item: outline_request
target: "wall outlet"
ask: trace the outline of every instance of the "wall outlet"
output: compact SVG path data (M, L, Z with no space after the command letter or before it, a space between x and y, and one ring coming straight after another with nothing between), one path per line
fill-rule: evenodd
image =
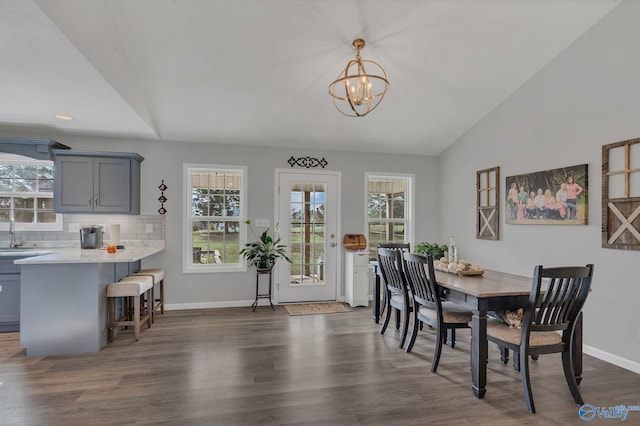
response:
M80 228L80 224L78 223L69 223L68 226L68 232L71 233L79 233Z
M254 224L255 224L256 227L262 228L266 228L270 227L270 219L266 218L267 219L263 218L259 219L256 219Z
M148 233L153 233L153 224L146 224L146 228L145 232Z

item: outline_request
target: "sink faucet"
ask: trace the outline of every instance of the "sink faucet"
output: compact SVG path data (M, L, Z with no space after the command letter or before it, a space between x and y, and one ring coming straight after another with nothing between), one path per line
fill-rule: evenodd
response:
M10 237L10 248L16 248L20 246L21 244L16 242L15 235L15 220L12 216L10 219L9 231Z

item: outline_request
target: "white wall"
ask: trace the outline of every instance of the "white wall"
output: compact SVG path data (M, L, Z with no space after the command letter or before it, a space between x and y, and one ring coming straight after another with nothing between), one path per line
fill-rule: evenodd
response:
M588 352L640 373L640 321L637 316L640 299L640 281L637 274L640 251L601 249L601 163L602 145L640 137L640 60L637 47L640 39L640 2L626 1L619 6L505 101L441 156L443 172L441 183L441 239L454 233L462 256L487 268L531 275L534 265L595 264L593 288L586 305L584 341ZM500 241L475 240L475 171L500 165L502 196L506 176L588 163L589 183L589 226L504 225L504 209L501 213Z

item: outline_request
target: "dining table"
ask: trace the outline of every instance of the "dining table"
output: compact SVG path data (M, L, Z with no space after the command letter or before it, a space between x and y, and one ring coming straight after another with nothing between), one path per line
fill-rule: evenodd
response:
M484 398L486 391L488 350L487 327L487 315L489 311L512 310L526 305L531 291L532 283L532 277L521 276L498 271L485 270L482 275L461 275L438 271L435 272L437 284L442 290L441 296L444 299L466 307L472 311L471 334L471 354L472 388L474 395L478 398ZM582 372L582 314L580 314L575 326L572 352L574 364L574 373L579 384ZM373 294L374 321L379 322L382 280L378 265L372 262L373 272Z

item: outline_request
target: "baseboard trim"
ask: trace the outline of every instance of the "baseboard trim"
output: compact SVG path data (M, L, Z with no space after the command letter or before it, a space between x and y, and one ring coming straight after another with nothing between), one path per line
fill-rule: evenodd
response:
M189 303L165 304L165 310L182 310L203 309L218 308L241 307L251 307L254 301L253 299L251 300L230 301L220 302ZM269 306L269 301L265 298L258 299L258 306ZM340 296L336 301L344 302L345 298ZM273 306L278 304L272 300Z
M640 375L640 363L635 362L601 350L587 345L583 345L583 351L584 353L609 363L628 370L633 372Z
M165 304L165 310L186 310L203 309L218 308L241 307L250 307L255 300L242 300L240 301L209 302L199 303L187 303ZM268 300L264 299L259 299L258 306L267 305L268 307L269 303Z

